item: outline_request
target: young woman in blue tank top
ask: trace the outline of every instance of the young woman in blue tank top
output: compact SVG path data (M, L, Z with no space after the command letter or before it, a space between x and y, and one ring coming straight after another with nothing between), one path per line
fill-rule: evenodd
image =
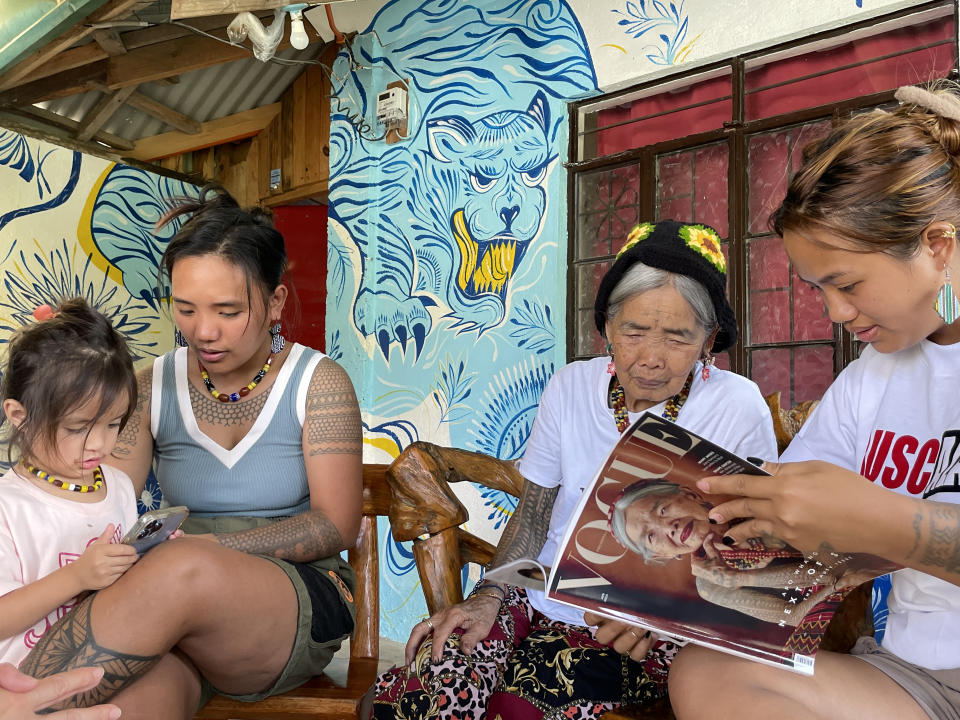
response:
M180 199L159 225L188 216L160 259L159 287L170 294L174 322L186 345L167 354L139 373L139 402L116 448L113 464L127 472L141 491L153 461L166 499L191 508L184 537L151 550L117 582L87 599L43 637L22 668L40 677L80 664L98 663L109 669L100 685L77 701L91 705L110 698L127 716L186 719L215 691L249 701L288 690L319 673L353 627L353 573L339 554L354 543L360 523L362 480L360 412L352 385L344 369L318 351L282 340L279 323L289 294L284 279L287 261L282 237L260 210L244 210L220 188L207 187L197 200Z

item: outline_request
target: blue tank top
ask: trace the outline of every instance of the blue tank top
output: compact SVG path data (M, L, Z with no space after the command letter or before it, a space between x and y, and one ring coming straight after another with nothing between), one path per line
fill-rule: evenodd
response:
M190 402L187 372L187 348L179 348L154 360L151 402L151 429L155 444L156 473L164 498L172 505L186 505L197 518L230 515L273 518L295 515L309 509L309 491L302 449L302 434L308 386L316 366L325 354L295 343L277 376L259 415L245 437L232 449L226 449L204 434L199 428Z

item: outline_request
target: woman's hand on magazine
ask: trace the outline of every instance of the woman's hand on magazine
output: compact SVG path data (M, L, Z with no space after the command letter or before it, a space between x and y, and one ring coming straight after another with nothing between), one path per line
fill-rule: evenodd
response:
M863 529L874 525L878 507L883 505L889 493L856 473L821 460L793 463L764 463L763 468L773 476L728 475L705 478L696 483L704 492L741 496L715 506L708 516L719 524L739 518L748 518L729 529L725 534L725 542L743 546L748 537L779 537L798 550L807 553L816 551L826 544L831 548L844 552L871 551L871 541Z
M612 648L622 654L627 654L634 660L639 662L644 659L657 639L649 630L587 612L583 615L586 625L597 626L595 637L597 641Z
M405 649L405 663L411 665L421 644L427 637L432 635L432 648L431 657L434 662L439 662L445 642L456 628L462 629L460 648L466 654L471 654L477 644L489 634L495 623L502 604L495 598L488 595L477 595L469 598L463 602L445 609L416 624L413 629Z

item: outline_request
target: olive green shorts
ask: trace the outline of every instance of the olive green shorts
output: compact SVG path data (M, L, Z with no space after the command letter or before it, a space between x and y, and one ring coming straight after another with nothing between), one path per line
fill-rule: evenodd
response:
M277 680L270 688L256 693L237 695L221 692L203 677L200 702L198 708L202 707L216 694L242 701L255 701L294 689L322 672L353 628L354 607L352 592L334 570L317 567L313 564L296 563L260 555L265 559L274 563L283 570L295 589L298 603L297 629L292 651L287 663ZM265 524L267 522L248 522L260 518L218 518L213 525L205 518L191 518L187 531L195 533L216 531L227 532ZM331 613L331 607L338 599L341 606ZM321 623L326 627L318 628Z

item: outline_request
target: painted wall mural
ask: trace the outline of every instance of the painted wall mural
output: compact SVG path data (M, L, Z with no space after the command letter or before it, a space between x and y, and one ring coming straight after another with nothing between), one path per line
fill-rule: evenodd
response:
M66 297L81 296L104 313L125 336L139 365L172 348L172 324L159 303L156 282L158 259L174 230L154 237L152 227L163 211L165 197L197 194L194 186L124 165L116 164L31 138L0 128L0 175L5 191L0 198L0 345L5 344L14 330L33 321L32 312L39 304L53 304ZM140 498L140 511L158 506L162 498L153 478Z
M335 63L331 151L328 333L331 351L351 373L364 411L368 461L388 461L412 440L423 439L515 459L522 452L544 384L564 358L565 213L559 201L566 183L559 162L566 143L565 101L595 91L596 83L585 40L567 3L542 0L388 2ZM400 640L423 607L409 549L387 539L384 583L385 633ZM375 121L375 95L398 81L408 90L410 116L406 138L389 145ZM503 493L464 490L476 530L497 537L516 502Z

